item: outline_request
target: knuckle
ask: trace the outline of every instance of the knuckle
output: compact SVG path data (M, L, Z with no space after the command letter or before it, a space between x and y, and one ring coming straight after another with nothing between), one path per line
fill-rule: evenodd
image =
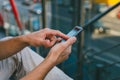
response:
M45 28L44 30L51 30L49 28Z
M62 33L58 30L56 30L57 33Z

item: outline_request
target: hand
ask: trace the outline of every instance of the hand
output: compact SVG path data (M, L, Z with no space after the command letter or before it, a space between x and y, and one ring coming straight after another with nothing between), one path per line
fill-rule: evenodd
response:
M62 42L57 44L52 47L47 57L45 57L51 60L49 61L53 61L51 62L55 63L55 65L56 65L65 60L69 57L69 55L71 52L71 46L76 40L76 38L74 37L70 38L65 42Z
M57 41L61 38L56 38L56 36L58 36L67 40L69 37L68 36L64 34L59 31L50 29L48 28L44 28L46 29L41 29L40 31L34 32L30 34L25 35L24 38L27 40L25 41L29 43L27 44L34 46L38 46L42 45L46 47L50 47L54 45L56 42Z

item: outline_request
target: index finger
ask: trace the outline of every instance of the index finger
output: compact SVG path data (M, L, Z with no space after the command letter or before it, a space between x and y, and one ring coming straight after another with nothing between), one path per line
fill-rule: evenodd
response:
M68 36L61 32L57 30L52 30L52 29L46 32L49 34L53 34L52 35L58 36L67 40L68 38L69 40L69 36Z

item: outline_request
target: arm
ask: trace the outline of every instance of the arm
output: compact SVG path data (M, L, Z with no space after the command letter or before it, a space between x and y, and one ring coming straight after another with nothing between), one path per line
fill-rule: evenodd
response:
M54 66L67 59L71 51L71 47L70 46L74 43L76 39L75 38L71 38L69 39L65 42L64 42L57 44L51 48L51 49L48 55L42 63L36 67L36 68L23 78L20 80L43 80L47 74Z
M59 36L63 38L68 39L68 36L67 36L60 32L55 30L53 30L46 28L47 29L43 29L39 31L31 33L31 34L24 35L16 37L13 38L8 40L2 41L0 41L0 60L8 57L15 54L16 53L21 50L25 47L30 45L35 46L40 46L42 45L46 47L51 47L58 39L54 36Z
M42 45L46 47L50 47L53 46L50 51L48 55L42 63L27 75L23 78L20 80L43 80L44 78L51 69L57 64L58 64L68 58L69 55L71 50L69 46L70 46L75 42L75 38L72 38L68 39L69 37L58 31L49 29L44 29L27 35L23 35L21 36L15 37L9 40L3 41L0 42L0 59L2 59L10 56L14 54L19 51L25 47L29 45L35 46L39 46ZM61 37L67 40L68 41L64 42L54 45L56 41L58 41L61 39L55 37L57 36Z
M29 73L24 77L21 79L19 80L44 80L44 79L47 74L55 65L53 62L48 59L45 59L42 63L37 66L34 70Z
M25 47L29 45L27 42L26 43L23 37L24 36L18 36L20 37L15 37L8 40L0 41L0 60L8 57L16 53Z

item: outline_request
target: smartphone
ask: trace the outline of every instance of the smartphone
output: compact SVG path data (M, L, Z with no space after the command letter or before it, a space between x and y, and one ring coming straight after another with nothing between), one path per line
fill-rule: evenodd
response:
M67 35L70 37L77 36L83 29L83 28L79 26L75 26ZM64 39L60 42L64 42L65 40Z

